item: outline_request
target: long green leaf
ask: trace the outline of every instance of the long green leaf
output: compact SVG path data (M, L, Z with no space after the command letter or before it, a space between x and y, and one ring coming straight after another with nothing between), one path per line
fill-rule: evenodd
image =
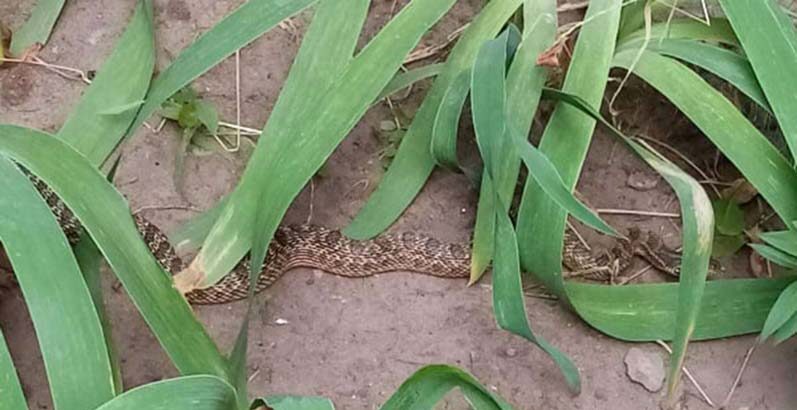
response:
M93 304L101 323L104 338L109 357L109 361L112 368L114 390L117 395L123 391L123 384L120 364L111 332L111 325L103 301L101 275L100 265L103 260L102 254L97 248L88 236L83 234L79 243L74 248L75 256L92 299Z
M403 138L397 154L379 186L349 226L344 230L344 234L355 239L366 239L377 235L393 223L409 205L424 185L435 165L430 149L430 141L433 125L443 97L452 82L463 72L469 69L483 41L493 37L520 5L521 0L489 1L463 33L451 53L446 63L445 71L436 78L434 84L416 113L412 124Z
M673 40L669 39L659 42L655 42L647 46L649 50L693 64L707 70L728 82L750 98L765 110L770 111L769 105L763 92L747 59L740 55L730 50L692 40Z
M320 397L277 396L271 396L256 400L253 406L263 405L267 405L274 410L334 410L335 408L332 402L328 399Z
M556 3L550 0L525 1L523 11L525 20L523 38L507 74L507 83L506 119L508 128L512 131L512 135L527 135L538 104L541 91L547 77L546 69L536 64L537 56L553 44L556 28ZM473 237L470 283L475 283L481 276L491 261L493 252L494 196L489 190L493 189L492 184L482 184L479 199ZM512 143L502 145L495 184L500 196L506 203L510 203L517 183L520 162Z
M667 22L653 24L651 28L651 39L650 43L655 43L667 39L684 39L710 41L723 43L729 45L737 45L737 41L732 28L728 20L721 18L712 18L710 26L703 22L688 18L682 18ZM620 45L630 42L639 41L645 37L645 29L640 29L627 35L621 36L619 40Z
M383 90L376 99L377 102L421 80L435 76L439 74L443 71L445 64L441 63L434 63L415 69L397 74Z
M496 320L501 328L525 338L543 349L558 365L571 389L576 392L580 392L580 380L578 371L569 358L545 340L534 334L528 321L522 287L516 234L508 215L509 209L506 201L492 188L481 191L493 195L493 217L495 221L494 235L495 259L493 274L493 307ZM504 61L506 51L507 31L497 39L489 41L483 46L474 62L471 87L472 93L471 101L474 127L477 142L484 164L483 184L494 186L493 182L498 170L498 163L505 159L498 156L505 153L501 146L513 143L505 121L505 87L504 68L494 61Z
M24 410L28 409L21 385L17 376L16 371L1 329L0 330L0 408L8 410Z
M143 99L148 89L154 66L155 56L151 0L140 0L126 30L109 56L57 135L82 154L95 166L99 167L122 138L136 115L137 110L131 109L112 115L103 113L110 107L124 106Z
M144 103L127 133L128 137L155 111L171 96L222 60L275 26L281 21L297 13L312 4L316 0L249 0L200 37L180 54L174 62L153 81ZM107 151L106 156L111 154Z
M772 247L760 244L753 243L748 245L765 258L782 266L793 269L797 269L797 256L782 251L782 250Z
M601 117L599 113L580 98L552 90L547 90L547 95L566 102L588 114L605 125L614 136L624 142L663 177L675 191L682 211L683 229L683 255L680 268L680 279L675 320L675 331L673 337L673 349L668 380L668 398L673 400L680 377L680 373L686 353L686 347L694 332L701 306L701 302L705 288L714 230L714 215L711 203L699 183L672 163L648 146L628 139L618 130ZM573 304L577 311L582 301L573 300Z
M120 410L137 409L160 410L230 410L235 409L236 397L235 392L231 386L222 379L213 376L201 375L187 376L146 384L131 390L100 406L96 410Z
M65 3L65 0L38 0L35 7L26 23L19 29L14 32L9 50L12 56L20 56L25 52L38 44L45 45L49 38Z
M782 251L792 255L797 255L797 232L793 231L778 231L774 232L770 232L762 233L759 237L766 243Z
M54 405L58 408L93 408L112 398L114 394L112 370L100 321L90 295L68 243L57 222L46 204L19 168L5 157L0 157L0 191L4 192L0 200L0 237L13 266L33 322L44 362Z
M767 318L759 337L759 341L765 341L786 324L797 312L797 282L795 282L784 289L773 306L771 311Z
M675 191L680 203L682 217L683 239L682 245L684 250L682 255L675 330L670 361L668 380L668 396L673 400L679 382L688 343L692 337L700 309L704 292L714 234L714 216L710 200L699 183L666 159L651 155L649 146L647 150L640 146L634 150L663 176Z
M564 294L563 283L561 279L562 245L566 218L566 214L542 189L533 178L528 178L518 213L517 228L521 265L525 271L533 272L549 289L558 294ZM563 87L563 91L580 96L591 106L599 106L605 86L619 22L621 0L594 0L590 3ZM583 163L596 121L570 105L559 105L549 121L538 148L555 165L567 187L572 189L575 185Z
M797 93L797 84L793 81L794 73L797 68L797 32L792 21L783 11L776 0L748 1L719 0L724 12L731 24L757 76L759 82L772 108L772 112L777 119L793 157L797 157L797 103L794 98Z
M269 131L280 124L300 123L304 111L301 106L306 102L300 98L303 92L318 92L329 86L340 74L350 60L368 8L368 2L364 0L351 0L344 2L333 0L322 0L318 5L312 22L307 32L293 68L280 96L280 110L272 115L262 138L272 138ZM230 358L231 366L231 373L236 380L235 386L240 397L247 397L246 351L248 344L248 327L255 287L265 255L260 256L256 246L252 256L253 260L249 275L248 309ZM257 247L258 241L265 241L263 253L271 238L266 239L262 237L259 228L254 228L251 232ZM256 161L263 155L261 150L252 160ZM326 70L316 70L321 64L330 68ZM261 226L260 220L256 219L254 226ZM349 20L349 24L338 24L345 19ZM252 198L257 194L257 190L252 190ZM266 203L259 200L259 204ZM274 198L268 195L267 199Z
M432 126L431 147L431 153L436 163L452 170L457 170L459 166L457 156L457 134L461 113L470 89L470 81L471 75L470 70L464 70L449 86L442 98Z
M481 385L478 380L466 372L455 367L444 365L429 365L420 369L407 379L380 409L385 410L430 410L453 388L458 386L475 410L508 410L513 409L510 405Z
M788 162L774 146L722 95L691 70L674 60L645 50L634 67L634 73L650 84L669 99L677 107L705 134L756 188L784 221L797 220L797 174ZM635 52L623 51L615 56L614 65L625 68L631 65Z
M171 280L151 254L135 228L130 212L123 198L94 167L62 141L39 131L8 125L0 125L0 153L8 156L24 166L47 183L76 215L98 246L144 318L179 371L184 374L212 374L226 377L226 363L185 300L174 288Z

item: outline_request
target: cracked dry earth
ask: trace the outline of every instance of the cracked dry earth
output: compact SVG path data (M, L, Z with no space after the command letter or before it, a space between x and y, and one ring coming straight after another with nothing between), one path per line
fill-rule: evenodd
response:
M667 358L656 344L633 345L602 336L557 302L529 296L526 301L532 326L574 360L582 374L583 392L573 398L553 362L532 345L495 327L488 279L470 288L463 282L398 272L360 280L340 278L305 269L293 271L257 297L250 339L250 392L256 395L288 393L331 397L339 409L374 409L384 402L405 378L424 363L448 363L465 368L520 409L656 409L662 397L627 379L623 358L632 346ZM178 195L171 178L179 131L170 124L157 134L143 127L123 150L123 160L115 182L134 208L175 206L207 208L235 186L250 148L237 154L189 156L186 161L185 200ZM291 209L286 220L342 227L353 217L377 183L383 170L380 154L384 147L376 135L381 121L392 118L389 108L380 104L369 112L332 156L322 175L304 190ZM672 192L655 174L598 129L578 189L593 207L677 212ZM51 40L40 56L47 61L84 70L98 69L132 13L134 2L76 0L68 2ZM85 86L69 81L37 67L9 64L0 67L0 121L54 131L61 125ZM437 170L417 200L392 230L416 230L449 241L467 241L473 225L477 192L465 176ZM295 33L278 27L241 51L242 123L260 129L267 119L299 43ZM107 272L106 296L127 388L177 374L125 294ZM787 409L797 402L794 384L797 368L789 358L797 352L797 343L791 341L777 347L765 346L756 351L729 409ZM238 0L155 0L159 68L165 67L187 44L242 2ZM0 291L0 320L32 409L51 409L42 361L20 291L12 288ZM714 148L661 97L639 85L643 92L626 94L632 119L642 118L647 135L666 141L700 164L713 156ZM753 336L691 344L687 365L715 402L724 398ZM197 81L196 90L218 106L222 119L235 119L234 61L225 61ZM242 304L196 307L195 312L224 350L231 346L243 312ZM479 7L479 0L462 0L423 42L435 45L467 21ZM606 220L621 229L634 225L661 233L668 245L678 245L674 224L659 218L607 215ZM0 2L0 21L13 29L25 20L34 0ZM148 210L145 215L169 231L193 215L191 210ZM371 35L388 19L392 1L375 1L365 31ZM709 409L690 384L683 382L682 409ZM425 86L397 104L410 114L420 102ZM459 395L453 392L438 407L442 409L467 408ZM308 23L307 13L293 19L299 35ZM587 239L598 247L610 244L606 239L585 232ZM667 280L651 272L642 281ZM628 179L645 181L642 190ZM746 272L747 264L738 263L738 272ZM540 124L535 124L534 135L540 135ZM463 121L463 134L472 132Z

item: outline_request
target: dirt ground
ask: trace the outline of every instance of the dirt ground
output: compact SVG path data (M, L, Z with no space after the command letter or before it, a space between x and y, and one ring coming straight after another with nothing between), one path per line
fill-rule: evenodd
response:
M526 301L533 328L574 360L581 372L584 391L576 398L569 393L557 368L538 348L497 328L492 313L489 279L471 288L464 283L399 272L355 281L300 268L257 297L250 339L250 390L253 395L284 394L329 396L339 409L376 409L416 368L428 363L448 363L465 368L520 409L656 409L663 393L651 393L628 379L622 359L632 345L666 358L666 353L655 344L628 344L601 335L557 302L529 296ZM178 130L169 124L157 134L143 127L123 150L123 162L114 183L130 200L131 208L179 206L205 209L234 187L251 149L246 144L239 154L191 156L186 161L185 201L177 194L171 177ZM351 219L376 185L383 169L380 157L384 144L376 137L380 122L392 116L382 103L370 111L330 159L324 171L300 196L289 211L288 220L343 228ZM677 200L662 180L651 190L639 191L628 186L629 176L656 179L654 172L598 130L578 189L593 207L677 212ZM131 15L134 2L74 0L68 3L52 38L40 57L49 62L89 70L98 69ZM31 65L0 66L0 121L54 131L61 125L85 86ZM447 241L466 241L473 227L477 192L465 176L437 170L417 200L392 229L420 231ZM260 129L268 118L299 43L296 33L278 27L241 51L242 123ZM127 388L177 374L123 291L114 291L109 273L106 294ZM793 340L777 347L765 346L757 350L728 409L787 409L797 403L794 381L797 369L792 360L782 360L797 353L797 343ZM702 167L713 162L715 150L670 104L648 89L626 94L619 104L625 120L649 136L667 141ZM195 38L242 2L203 0L155 0L158 58L161 69ZM19 290L0 292L0 321L32 409L52 408L34 332ZM722 401L754 336L691 344L686 365L715 401ZM224 120L235 121L234 60L228 59L195 83L201 94L216 103ZM196 307L196 313L222 347L228 350L238 329L243 305ZM606 215L606 219L620 229L635 225L661 233L669 246L677 245L676 225L660 218ZM479 0L461 1L424 42L435 45L466 22L479 5ZM34 0L0 2L0 22L15 29L25 20ZM194 215L194 211L152 209L143 212L168 231ZM370 35L388 19L392 1L379 0L373 4L366 30ZM682 409L707 409L694 387L684 381ZM398 104L410 114L423 96L423 86ZM454 393L439 409L468 408ZM299 35L308 24L307 13L294 19ZM721 161L720 174L725 181L733 179L733 171ZM584 232L592 244L607 245L606 239ZM730 270L744 277L748 266L741 262ZM652 272L642 280L664 280ZM536 122L533 135L539 135L542 125ZM576 11L565 18L579 18Z

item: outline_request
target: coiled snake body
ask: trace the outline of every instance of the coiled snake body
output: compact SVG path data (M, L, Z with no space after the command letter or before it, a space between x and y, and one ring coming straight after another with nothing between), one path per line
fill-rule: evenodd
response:
M447 278L467 278L470 274L470 247L464 244L442 243L433 238L415 233L386 234L371 240L356 241L345 237L340 231L312 225L280 226L270 244L255 290L260 291L270 286L287 271L299 267L316 268L335 275L359 278L392 271L407 271ZM566 233L562 257L567 268L593 278L605 278L626 268L635 254L628 246L615 248L613 252L595 256L572 234ZM190 291L185 296L191 304L221 304L247 297L249 261L247 256L219 282L212 287ZM165 235L156 225L137 214L134 218L138 230L146 244L163 268L173 275L184 269L184 264ZM50 207L71 244L78 242L82 227L75 216L46 184L34 176L28 175Z

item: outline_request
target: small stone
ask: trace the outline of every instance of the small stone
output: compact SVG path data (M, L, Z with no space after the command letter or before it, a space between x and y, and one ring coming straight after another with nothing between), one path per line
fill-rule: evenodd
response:
M628 178L626 182L628 186L636 190L643 191L651 190L656 187L660 179L658 175L653 175L645 172L637 171L639 172L634 172L628 176Z
M602 401L606 401L607 400L607 396L605 391L600 389L594 391L594 397L598 400Z
M517 353L516 349L512 348L507 348L509 349L506 349L505 353L507 357L514 357L518 354Z
M281 318L279 318L275 320L275 324L280 325L284 325L289 324L289 321L285 319Z
M624 360L627 375L631 380L640 384L646 389L651 392L658 392L662 387L665 376L664 364L662 359L658 354L646 352L636 347L631 347L627 353Z

